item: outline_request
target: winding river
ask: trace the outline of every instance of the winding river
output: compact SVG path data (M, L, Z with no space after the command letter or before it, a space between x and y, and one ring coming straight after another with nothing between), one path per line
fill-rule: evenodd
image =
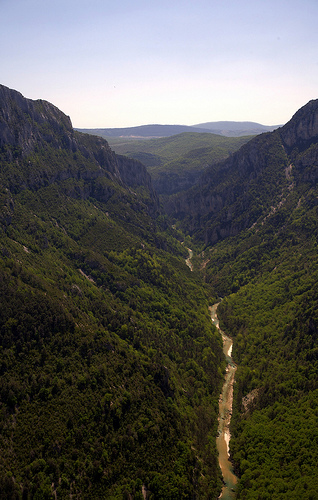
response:
M230 500L235 498L235 490L237 479L233 471L233 466L229 459L229 451L230 431L229 429L232 411L233 393L233 386L236 368L237 368L231 357L233 341L220 329L217 313L218 303L210 307L211 317L212 322L217 328L222 336L223 342L223 350L227 363L227 368L221 395L219 401L219 419L218 434L216 442L219 455L219 462L223 477L224 485L219 498L223 500Z
M187 266L189 267L192 272L193 270L193 266L191 260L193 256L193 251L189 248L187 248L187 249L189 253L189 255L185 262L186 262Z
M218 434L216 442L219 456L219 463L221 470L224 484L219 499L226 500L233 500L236 496L235 491L237 482L237 478L233 471L233 466L229 459L230 455L229 451L230 433L230 424L232 412L233 394L233 388L235 373L237 368L231 357L233 341L220 329L219 322L217 315L217 309L219 302L210 307L211 318L212 322L219 331L222 336L223 342L223 350L227 363L226 373L222 390L219 400L219 419ZM193 266L191 261L193 254L192 250L188 248L189 256L186 260L186 263L192 272Z

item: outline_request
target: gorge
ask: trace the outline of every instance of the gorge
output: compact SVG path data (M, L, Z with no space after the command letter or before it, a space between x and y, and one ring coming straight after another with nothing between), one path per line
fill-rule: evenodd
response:
M225 159L207 167L192 188L162 198L155 192L149 172L142 163L114 153L104 139L75 131L69 118L49 102L28 100L17 92L0 85L0 448L0 499L13 500L84 498L143 500L217 499L222 491L222 473L228 485L221 498L280 500L313 500L317 497L318 425L318 100L308 102L282 128L255 137ZM228 459L228 425L231 414L231 463ZM220 330L233 340L233 364L229 340L222 343ZM234 371L233 407L220 404L231 402ZM227 383L219 400L227 367Z
M231 357L233 341L220 329L219 322L217 315L217 310L219 302L210 307L211 318L212 322L216 327L222 337L223 345L223 352L225 356L227 364L226 373L222 389L219 400L219 415L218 419L219 423L217 441L218 457L220 466L222 473L224 485L219 498L225 500L230 500L236 498L235 490L238 479L233 471L233 465L230 459L230 425L232 412L233 396L233 388L235 380L235 373L237 368Z

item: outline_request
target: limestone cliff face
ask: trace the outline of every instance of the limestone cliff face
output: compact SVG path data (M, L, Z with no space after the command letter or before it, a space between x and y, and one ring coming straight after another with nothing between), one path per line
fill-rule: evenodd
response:
M207 169L193 188L185 192L170 198L165 207L169 214L184 221L185 226L208 245L213 244L226 237L234 235L273 214L284 204L290 192L301 182L317 182L318 178L318 100L310 102L295 114L293 118L283 127L272 132L257 136L226 160Z
M0 90L0 147L7 147L7 154L12 156L13 149L23 158L42 148L50 147L57 150L74 154L79 153L103 167L110 173L119 177L115 156L109 147L107 142L98 137L88 140L81 134L73 130L70 118L51 103L41 100L34 101L23 97L20 93L1 85Z
M158 210L158 200L152 188L151 179L144 166L137 161L133 166L130 159L118 158L103 138L80 133L73 129L70 118L51 103L41 100L33 100L25 98L21 93L0 85L0 151L2 159L8 164L14 165L14 174L9 172L6 178L7 187L17 189L27 187L33 189L58 181L64 181L68 179L79 179L86 181L84 185L70 190L69 194L85 198L92 195L98 195L102 201L107 201L113 194L116 185L128 188L142 186L148 191L149 212L154 213ZM103 178L109 180L114 186L96 180ZM4 171L1 178L5 178Z
M22 94L16 91L0 85L0 147L7 145L21 148L23 154L27 154L33 149L35 144L41 142L53 143L56 147L67 146L76 150L76 144L70 119L57 108L48 102L40 100L34 101L30 99L26 99ZM57 135L60 140L57 140Z
M131 159L120 155L116 155L116 160L120 176L124 184L133 190L137 189L141 187L146 188L149 194L148 205L149 213L153 216L158 212L159 206L159 200L157 194L153 188L152 184L151 177L148 173L145 166L137 160Z
M280 133L283 145L290 157L295 177L298 182L303 181L312 184L318 182L318 100L312 100L305 106L301 108L285 126L281 128Z
M292 118L285 126L280 129L280 134L284 145L290 149L298 145L307 145L311 140L316 140L318 136L318 100L313 100L296 112Z

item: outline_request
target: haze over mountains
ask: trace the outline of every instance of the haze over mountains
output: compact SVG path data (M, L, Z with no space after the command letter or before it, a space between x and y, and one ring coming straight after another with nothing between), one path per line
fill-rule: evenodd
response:
M232 137L236 137L248 135L255 135L274 130L280 126L265 126L258 123L248 122L219 121L217 122L209 122L191 126L179 125L162 125L156 124L124 128L82 129L76 129L85 133L98 135L105 138L152 138L167 137L185 132L212 133Z
M20 93L0 85L0 445L0 499L28 500L61 498L161 500L218 499L223 484L216 449L218 402L226 367L220 335L210 321L208 306L222 300L218 310L222 327L234 339L233 358L237 364L230 443L231 457L238 479L236 499L313 500L317 497L318 483L318 99L305 104L284 127L257 136L226 152L226 157L206 165L191 188L158 198L148 171L140 161L116 154L103 138L77 132L66 115L47 101L25 99ZM188 159L200 163L204 152L191 149ZM187 246L193 250L193 272L186 266ZM176 139L181 147L190 136L182 134Z

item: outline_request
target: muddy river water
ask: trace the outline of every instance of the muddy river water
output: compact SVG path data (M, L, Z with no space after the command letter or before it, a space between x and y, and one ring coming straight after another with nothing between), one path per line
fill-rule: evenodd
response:
M219 321L217 315L217 311L218 303L210 307L212 321L222 336L223 342L223 350L227 363L226 373L222 390L219 401L219 421L217 441L216 440L219 457L219 462L223 477L224 485L221 494L219 498L223 500L230 500L235 498L235 491L237 482L237 478L234 474L232 464L229 459L229 453L230 431L229 429L232 411L233 395L233 386L236 368L237 368L231 357L233 340L225 334L219 327Z
M219 462L223 478L224 485L220 494L219 499L226 500L232 500L236 498L235 489L236 491L237 478L233 471L233 466L229 459L230 425L232 411L233 395L233 388L235 373L237 368L231 357L233 341L220 329L219 322L217 315L217 309L219 302L210 307L211 319L221 335L223 340L223 350L227 364L226 373L222 390L219 400L219 417L218 434L216 442L219 456ZM192 272L193 268L191 260L193 256L192 250L188 248L189 255L185 262Z

